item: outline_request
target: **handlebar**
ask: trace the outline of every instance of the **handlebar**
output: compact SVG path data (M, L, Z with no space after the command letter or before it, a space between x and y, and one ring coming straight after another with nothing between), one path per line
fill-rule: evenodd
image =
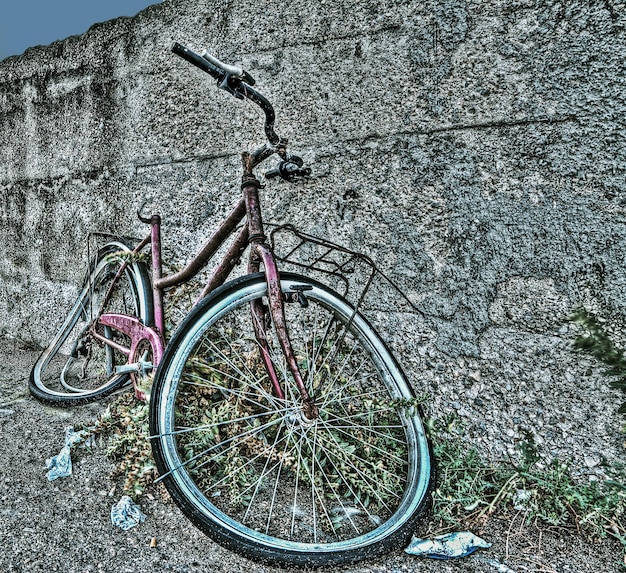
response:
M229 65L222 62L212 55L205 51L201 57L213 64L218 68L222 69L228 74L236 78L243 80L251 86L255 86L255 81L250 74L241 68L236 66Z
M222 81L226 73L224 69L213 63L179 43L175 41L171 46L171 51L180 57L191 63L197 67L213 76L217 81Z
M287 140L279 137L274 130L275 115L273 107L267 99L252 87L256 82L246 71L239 67L226 64L206 52L201 55L176 42L171 45L172 52L209 74L218 81L218 86L239 99L247 99L258 105L265 114L265 134L271 146L266 145L248 154L244 154L247 158L247 164L246 169L251 172L252 168L276 152L282 159L274 170L269 171L264 175L267 179L280 177L288 181L301 177L308 177L311 173L311 169L303 167L303 162L301 158L287 153L286 148Z
M281 139L274 131L275 115L272 105L266 98L252 87L255 83L253 78L241 68L222 63L216 58L206 53L199 55L176 41L171 47L172 52L214 77L218 82L218 86L239 99L248 99L260 107L265 114L265 134L271 145L276 146L287 141Z

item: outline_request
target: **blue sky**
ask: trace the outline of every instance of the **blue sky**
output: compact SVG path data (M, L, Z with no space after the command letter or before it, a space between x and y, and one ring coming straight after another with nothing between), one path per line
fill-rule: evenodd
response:
M132 16L151 4L160 3L160 0L5 0L0 15L0 60L12 55L22 54L29 46L46 45L69 36L83 33L93 24L121 16Z

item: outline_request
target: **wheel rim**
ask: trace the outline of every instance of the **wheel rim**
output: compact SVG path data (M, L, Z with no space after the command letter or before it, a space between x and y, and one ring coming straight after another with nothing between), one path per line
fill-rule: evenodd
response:
M426 493L430 474L429 451L420 420L411 410L414 406L410 390L390 356L365 321L331 293L317 287L305 292L310 306L285 305L290 333L303 375L321 413L317 421L303 417L299 395L285 382L285 401L270 394L270 384L258 359L247 302L264 294L266 285L259 281L224 298L186 333L177 348L184 348L169 361L159 393L167 397L157 413L162 453L170 478L190 504L207 518L237 537L281 551L300 552L335 552L353 551L389 537L399 530L420 506ZM290 378L279 351L272 354L281 380ZM357 348L357 333L370 340ZM301 283L282 280L284 290ZM233 332L248 332L250 336L231 337ZM230 340L221 344L225 334Z
M101 325L96 325L95 320L110 282L115 275L121 259L113 254L128 249L120 244L112 244L111 253L99 260L88 281L56 338L41 356L33 371L33 378L36 386L43 390L45 394L64 399L97 394L124 383L128 378L127 374L115 375L115 366L126 362L126 357L93 338L89 331L94 327L99 334L125 346L129 346L129 340L121 334ZM130 264L118 282L104 310L108 312L117 312L139 316L142 311L138 296L137 270Z

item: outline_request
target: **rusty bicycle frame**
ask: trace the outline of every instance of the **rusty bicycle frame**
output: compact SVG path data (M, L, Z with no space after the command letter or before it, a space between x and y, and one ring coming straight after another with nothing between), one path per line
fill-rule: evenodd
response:
M126 334L131 340L130 348L126 348L97 332L96 325L92 325L90 332L94 338L128 356L128 364L117 369L131 374L156 368L162 357L165 347L164 293L166 289L183 284L198 274L231 236L236 235L231 245L215 269L198 298L196 304L206 296L225 282L245 251L250 246L247 273L257 273L263 270L267 284L269 308L260 299L249 303L256 338L266 370L276 396L284 400L285 393L270 357L266 327L270 317L288 366L301 395L304 414L310 421L318 416L317 408L306 389L290 342L285 317L284 302L292 293L283 294L280 284L280 277L273 251L265 236L258 190L263 187L252 171L263 161L276 153L282 160L283 178L307 173L298 157L287 155L286 141L279 138L273 130L274 112L270 103L247 83L179 44L174 44L173 51L218 79L222 88L237 96L249 99L261 107L266 114L265 129L268 143L251 152L242 153L243 174L241 186L243 197L200 250L183 269L174 274L163 276L161 249L161 217L156 213L147 218L137 214L142 222L150 225L150 232L131 252L136 255L149 245L151 249L154 324L144 325L139 318L122 314L109 313L101 314L98 323ZM125 271L129 261L124 261L120 267L101 305L103 310L115 284ZM146 343L151 347L152 362L147 362L141 355ZM135 376L131 376L137 397L145 399L145 395L136 383ZM243 220L243 227L237 231Z

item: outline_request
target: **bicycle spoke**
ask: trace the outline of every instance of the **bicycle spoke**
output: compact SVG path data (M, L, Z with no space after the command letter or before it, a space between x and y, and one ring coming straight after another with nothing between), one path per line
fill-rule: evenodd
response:
M353 497L366 513L368 513L367 509L359 499L351 484L344 476L340 469L336 465L331 456L327 456L327 458L332 465L344 485ZM336 491L334 491L334 483L327 478L327 482L336 499L343 509L346 516L350 521L354 529L358 532L359 530L346 507Z
M334 424L332 424L332 429L345 430L345 435L354 435L347 430L357 430L366 432L373 436L382 438L388 441L396 442L399 445L404 445L405 441L380 431L380 429L389 429L398 430L403 428L402 424L394 425L375 425L376 429L366 426L357 426L352 424L343 426ZM363 444L368 442L361 440ZM325 420L328 422L332 420Z
M212 484L212 488L214 489L231 479L238 473L242 472L246 468L251 465L252 465L257 461L262 459L266 457L267 453L265 451L249 459L241 466L236 467L238 468L233 469L231 473L227 474L218 481Z
M318 346L318 352L313 358L313 364L317 364L319 358L319 354L322 350L326 344L326 339L327 341L331 330L336 323L336 319L334 315L329 318L329 319L325 329L324 330L324 335L321 341ZM319 309L316 308L316 312L319 312Z
M231 419L208 424L204 424L186 428L186 427L168 432L148 437L154 439L159 437L180 435L202 430L209 430L245 421L248 422L255 419L267 417L266 413L242 417L238 419ZM290 408L285 408L282 412L289 412ZM263 429L263 426L258 427Z
M262 481L265 475L267 475L267 468L269 464L279 438L280 432L276 432L275 440L272 446L266 456L266 460L265 465L263 469L259 478L258 478L254 492L248 505L248 508L242 519L242 523L246 523L249 512L252 506L254 500L257 494ZM270 517L268 517L268 528L269 526L269 521ZM270 514L271 517L271 511ZM267 528L266 531L267 534Z
M231 366L236 373L241 377L241 380L246 380L250 386L257 386L259 390L261 390L265 397L270 397L271 395L267 393L259 382L257 378L250 370L247 366L243 365L248 371L249 376L228 356L220 349L217 346L213 340L206 341L211 344L213 351L217 353L227 364ZM239 380L236 377L231 377L235 380ZM233 354L236 354L233 349ZM228 343L231 348L233 347Z
M328 338L331 329L335 323L335 317L332 315L324 329L324 333L317 347L316 351L311 353L311 363L312 367L309 379L309 386L313 389L313 381L318 371L317 362ZM315 328L314 332L317 332L319 313L320 309L316 306L315 324ZM312 347L314 346L316 338L315 333L312 342Z
M256 482L249 485L240 492L241 497L255 487L255 492L248 505L250 510L253 499L256 495L256 491L260 486L265 475L269 475L277 466L281 462L276 462L273 466L268 468L272 453L281 442L285 441L285 438L281 438L277 443L273 444L272 449L259 454L253 459L256 461L265 458L264 470L261 473L261 477L257 478ZM237 472L242 470L242 469L249 464L247 463L232 472L219 481L223 481L227 478L232 478ZM246 521L245 516L242 520L242 524ZM214 489L216 484L212 484ZM246 514L249 513L247 509Z
M350 493L356 498L358 497L353 490L350 484L344 477L340 470L335 466L334 461L327 454L327 458L333 466L337 472L337 475L339 475L341 480L344 484ZM345 510L345 506L338 493L336 492L334 487L336 484L331 481L325 473L322 473L329 487L329 492L330 490L337 501ZM349 518L353 525L354 529L358 531L358 530L347 510L345 513ZM330 524L332 529L334 529L334 524L332 523L332 519L329 518Z
M388 460L389 459L396 461L400 463L405 463L405 459L393 454L391 454L388 450L372 444L368 444L369 447L385 456ZM353 432L348 432L343 429L337 428L334 426L331 427L334 429L339 429L340 433L344 434L348 438L353 438Z
M311 459L312 466L314 469L315 464L318 460L317 449L320 445L318 441L318 432L313 430L313 443L311 447L312 454ZM331 528L331 530L334 530L334 525L330 516L326 508L326 504L321 496L320 492L317 492L318 498L321 506ZM318 461L319 470L324 476L323 471L321 466ZM312 477L312 487L315 488L315 481ZM308 438L308 434L304 437Z
M183 381L181 385L188 386L196 386L202 388L209 388L218 390L222 393L241 398L244 401L267 411L272 411L274 404L273 402L267 405L258 401L259 396L253 393L241 391L216 384L197 376L202 382L191 382L188 380ZM197 375L187 374L188 378L195 378ZM258 399L249 398L251 396Z
M265 328L268 357L282 390L280 399L276 396L250 322L250 303L256 299L267 305L267 286L259 279L259 290L238 302L236 295L215 306L216 317L206 326L185 335L187 340L197 340L192 348L167 364L175 404L174 415L163 414L162 420L176 420L159 440L178 452L168 460L168 487L181 483L180 493L208 524L216 514L218 527L207 525L210 531L220 532L225 515L234 540L239 536L266 550L268 541L280 554L289 554L296 545L314 553L352 550L353 542L366 548L404 524L404 512L415 507L412 490L423 483L421 459L413 461L414 452L424 432L411 429L415 416L404 413L403 404L412 401L411 389L396 374L397 370L384 345L369 335L364 322L333 300L318 302L316 289L306 294L309 305L285 304L289 338L299 372L318 409L315 418L306 417L300 391L286 359L275 328ZM196 358L201 362L194 373ZM196 493L188 497L187 488Z
M282 421L279 419L267 423L256 428L253 428L237 436L232 437L201 452L186 460L172 468L172 469L155 480L155 483L162 480L165 477L173 472L178 470L213 451L218 448L230 443L236 439L262 431ZM172 435L176 432L167 432L150 437L155 438Z
M344 416L337 414L333 411L328 409L323 410L323 412L328 414L330 420L331 418L337 421L344 422L348 422L354 419L361 419L365 417L370 418L373 416L388 413L394 413L397 411L391 405L390 407L382 408L375 410L368 410L364 413L348 414ZM377 427L384 427L384 424L376 424ZM402 426L390 425L389 427L404 427ZM359 427L356 423L352 426Z
M333 402L336 404L341 404L344 402L348 402L362 399L363 398L370 399L376 396L381 395L386 398L389 398L389 393L385 390L373 390L366 389L362 393L356 394L349 394L343 397L336 398ZM367 379L371 378L376 379L377 377L375 373L372 373Z
M284 454L280 456L279 464L277 469L277 473L272 494L272 497L265 530L265 533L268 534L269 532L271 521L276 499L276 495L279 487L280 477L284 459Z
M363 470L359 468L348 458L344 458L343 461L345 461L367 484L371 485L371 492L389 512L391 511L379 493L380 487L395 497L399 497L394 492L381 484L380 484L363 472ZM337 447L341 448L341 446L331 433L327 434L333 439ZM324 449L328 453L329 451L332 455L332 450L328 449ZM392 472L385 472L391 475L393 475ZM357 458L363 461L362 458ZM370 464L372 462L365 462Z
M351 382L348 380L340 387L333 391L337 381L341 379L342 374L354 352L358 348L359 344L357 340L353 346L349 353L345 358L334 379L327 387L327 391L324 397L324 402L322 406L333 398L336 392L340 392L344 386L348 386ZM363 357L360 364L356 369L351 379L354 380L355 378L366 363L368 357Z
M296 471L293 504L292 505L292 514L290 534L290 538L293 538L294 534L297 504L300 475L299 471ZM302 454L301 450L302 442L304 439L304 434L302 431L300 434L300 443L294 443L294 449L296 449L298 456L296 464L296 468L299 468L303 462L302 461ZM290 435L293 436L293 433Z

